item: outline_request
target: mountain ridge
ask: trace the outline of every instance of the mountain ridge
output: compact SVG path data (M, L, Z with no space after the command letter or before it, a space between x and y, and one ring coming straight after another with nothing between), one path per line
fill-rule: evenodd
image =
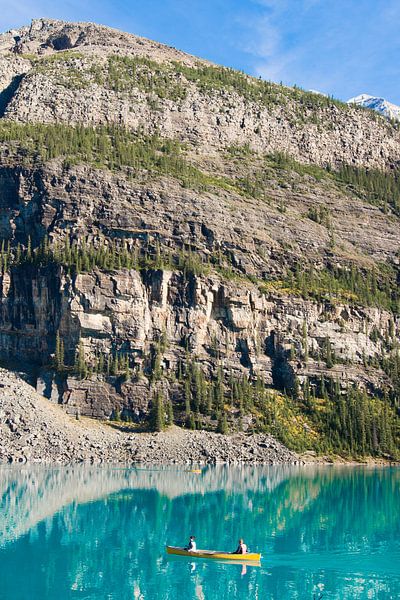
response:
M391 119L400 120L400 106L394 104L381 97L372 96L368 94L361 94L357 96L348 100L347 103L356 105L374 110L379 113Z
M399 132L385 121L376 123L369 112L353 109L346 104L312 93L260 80L207 62L154 42L98 26L38 20L34 24L33 30L14 37L7 36L7 59L0 70L0 81L5 89L10 88L10 97L3 109L4 117L19 121L83 123L83 124L122 123L129 128L138 128L210 147L247 143L258 152L282 151L301 161L322 165L346 163L383 168L400 161ZM125 78L127 86L132 70L143 73L141 86L130 99L128 90L120 90L114 76ZM158 72L157 64L145 65L147 58L165 66ZM362 140L368 144L368 151L364 150ZM228 95L224 97L224 85ZM75 99L79 92L79 104Z

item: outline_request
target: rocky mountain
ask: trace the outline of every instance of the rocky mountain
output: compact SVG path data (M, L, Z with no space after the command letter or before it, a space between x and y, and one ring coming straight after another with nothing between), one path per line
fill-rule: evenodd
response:
M40 20L24 28L0 35L0 211L1 259L0 354L6 365L24 368L41 393L63 405L69 413L162 425L163 419L193 428L271 432L294 449L396 455L399 441L399 295L400 127L377 114L320 95L267 82L198 59L152 41L93 24Z
M393 119L400 120L400 107L390 102L385 99L380 97L376 97L366 94L362 94L348 100L348 104L354 104L364 108L368 108L374 110L379 113L386 117Z

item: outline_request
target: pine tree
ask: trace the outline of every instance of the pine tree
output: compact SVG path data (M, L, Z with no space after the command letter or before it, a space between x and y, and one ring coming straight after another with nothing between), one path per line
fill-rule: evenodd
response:
M222 368L218 366L217 373L217 377L214 383L214 403L216 414L223 408L224 404L225 396L224 392L223 375Z
M112 357L109 353L107 356L107 360L106 375L109 377L111 373L112 365Z
M196 428L196 424L193 412L190 412L186 419L186 425L188 429L195 430Z
M292 391L292 395L295 400L297 400L300 396L300 387L299 380L297 376L295 376L294 379Z
M57 371L61 371L63 369L64 365L64 344L60 337L59 331L57 331L56 338L55 359L55 367Z
M153 381L157 381L161 380L162 376L161 359L162 358L160 348L158 344L157 343L154 347L154 357L153 362L152 377Z
M156 431L160 431L164 430L165 426L165 412L163 399L161 391L156 393L152 403L152 408L150 414L150 426L151 430Z
M32 258L32 251L31 242L31 238L29 235L27 245L26 258L28 262L31 262Z
M213 403L213 390L212 385L208 385L206 389L206 407L205 414L210 415L211 415L212 411Z
M116 352L112 360L111 365L111 374L114 375L118 375L119 371L119 357L117 352Z
M190 381L188 377L186 377L185 384L185 413L187 418L190 414L191 410L191 390Z
M75 360L75 365L74 370L78 373L79 377L83 378L86 377L87 373L87 368L84 349L83 342L81 339L79 342L78 349Z
M227 433L228 429L227 420L225 411L223 411L220 415L218 419L217 428L217 432L225 435Z
M167 402L166 406L167 418L168 425L173 425L174 421L174 417L173 408L172 402L170 397L169 396Z
M129 381L131 377L131 372L129 360L129 356L127 353L124 358L124 375L125 381Z
M326 365L328 369L332 368L334 364L334 355L331 346L330 338L327 336L325 339L325 359Z

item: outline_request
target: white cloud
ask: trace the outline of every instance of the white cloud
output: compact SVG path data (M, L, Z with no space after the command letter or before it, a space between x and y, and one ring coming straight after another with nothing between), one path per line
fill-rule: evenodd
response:
M252 39L244 45L243 49L247 52L255 56L265 58L274 57L279 50L281 38L279 30L272 22L269 16L265 16L260 19L255 20L247 25L252 31Z
M296 38L298 24L309 17L309 11L322 1L320 0L269 0L253 0L253 5L257 5L260 13L260 6L262 15L257 18L252 17L241 21L245 31L242 49L253 57L253 74L272 81L282 81L289 85L298 83L304 73L299 72L299 65L310 50L310 43L300 36L301 46L295 41L288 45L288 24L290 33ZM316 78L309 82L313 87L325 90L330 88L325 73L322 78Z
M283 41L281 29L278 22L281 15L287 7L287 0L253 0L253 3L264 9L262 16L247 16L240 20L245 32L241 46L243 50L254 57L253 68L253 74L268 79L279 79L281 74L282 70L290 60L290 56L283 49Z

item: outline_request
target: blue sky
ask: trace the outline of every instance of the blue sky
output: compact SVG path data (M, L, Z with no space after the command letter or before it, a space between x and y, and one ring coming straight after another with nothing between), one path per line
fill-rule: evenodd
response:
M92 21L108 25L164 42L196 55L270 79L288 84L297 84L306 89L316 89L344 100L363 92L382 96L400 105L400 0L112 0L19 0L15 2L0 0L0 31L27 24L31 18L43 16L71 20Z

